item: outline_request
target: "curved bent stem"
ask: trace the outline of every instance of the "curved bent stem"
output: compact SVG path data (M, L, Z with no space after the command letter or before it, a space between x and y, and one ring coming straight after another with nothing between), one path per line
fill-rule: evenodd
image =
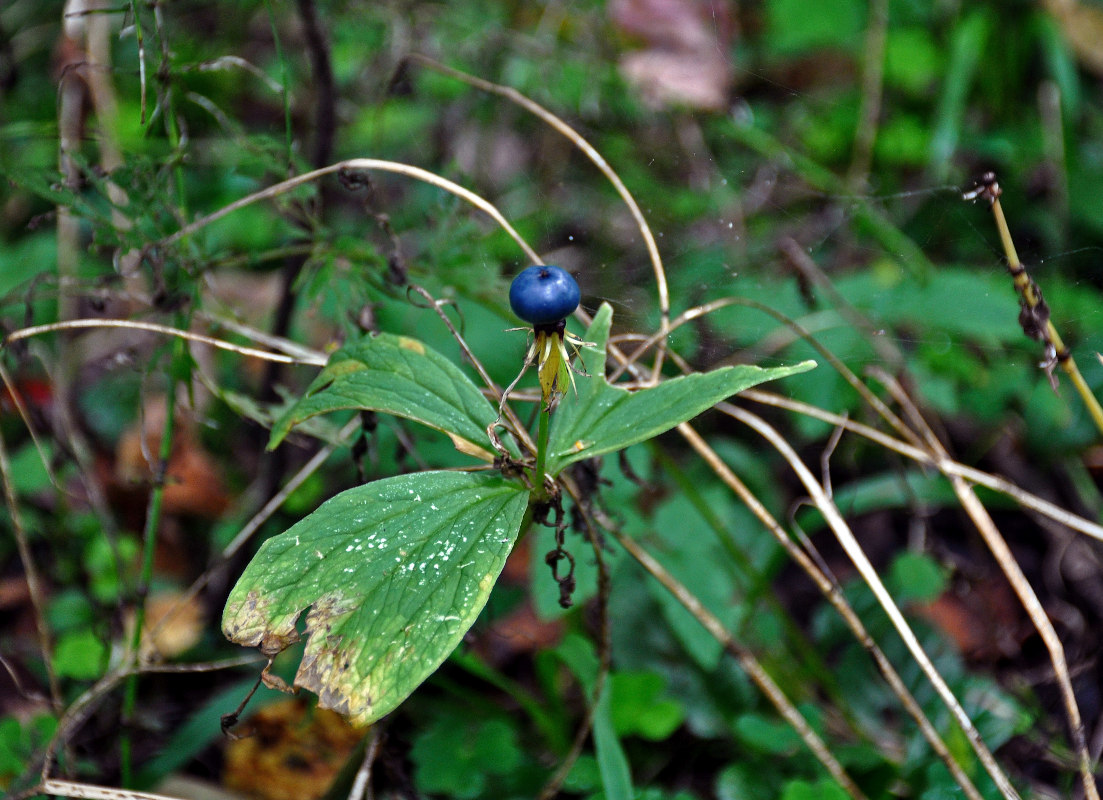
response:
M788 555L813 581L824 597L846 623L857 640L873 659L889 687L916 723L924 737L945 765L969 800L981 800L982 796L957 761L914 697L893 665L868 632L859 616L848 602L835 581L829 576L792 540L774 517L750 490L696 431L685 423L678 430L686 440L720 479L739 498L770 532Z
M834 534L887 615L909 651L964 731L975 753L1002 794L1009 800L1019 800L1019 795L997 762L970 718L926 653L908 622L891 596L837 508L808 468L780 433L757 415L727 403L721 403L716 407L722 412L747 425L766 439L789 463Z
M428 170L399 162L368 158L355 158L338 162L322 168L301 174L246 196L190 223L163 240L161 244L171 244L190 235L235 211L259 201L273 198L323 177L344 171L370 171L375 170L404 175L438 187L468 202L488 215L511 236L534 264L543 264L540 258L495 206L477 194Z
M828 747L762 666L752 652L737 641L699 599L671 574L635 540L625 534L610 520L602 520L603 527L610 531L619 544L687 610L737 661L740 666L799 735L804 743L841 787L855 800L866 796L848 775Z
M1019 599L1047 648L1064 704L1086 798L1093 800L1099 799L1081 716L1069 673L1064 648L1044 608L992 518L971 487L960 475L950 475L949 478L960 503L970 517ZM909 414L923 434L930 450L939 459L948 459L948 453L898 382L883 373L877 376Z
M670 308L669 293L665 272L655 239L638 204L617 173L589 142L559 117L514 89L485 80L445 65L421 54L412 54L409 59L483 91L503 97L535 115L569 140L586 155L610 182L627 207L641 234L649 254L656 282L660 314L660 327L656 359L652 372L658 378L666 351L666 335L670 329Z

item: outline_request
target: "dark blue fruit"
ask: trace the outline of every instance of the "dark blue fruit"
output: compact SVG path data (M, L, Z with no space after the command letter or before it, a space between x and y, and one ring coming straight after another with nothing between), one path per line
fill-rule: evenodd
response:
M580 290L574 278L559 266L538 265L525 268L513 281L510 287L509 298L511 308L518 317L534 325L551 324L564 319L576 309L580 301Z

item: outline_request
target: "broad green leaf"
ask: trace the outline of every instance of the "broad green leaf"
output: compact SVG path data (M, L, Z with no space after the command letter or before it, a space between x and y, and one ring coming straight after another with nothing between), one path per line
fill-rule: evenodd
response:
M304 625L305 652L293 683L319 694L320 705L343 713L359 724L368 724L391 711L445 660L474 622L485 603L517 537L528 500L528 491L493 474L439 471L393 477L346 490L282 534L265 542L230 594L223 617L223 631L230 640L273 656L301 638L296 621L309 608Z
M614 729L610 704L610 687L605 685L593 714L593 733L596 755L606 800L631 800L635 795L628 760Z
M765 381L790 375L811 369L816 362L808 361L786 367L766 369L747 365L720 368L706 373L697 373L664 381L657 386L632 392L609 384L603 375L612 311L608 304L603 303L584 338L597 345L584 356L594 372L592 377L576 377L577 397L569 390L553 415L546 471L554 476L571 463L618 450L658 435L696 416L713 405L743 390Z
M616 733L611 706L611 688L605 685L593 710L593 733L597 766L606 800L631 800L634 796L630 769L628 761ZM587 696L593 695L599 669L599 661L591 643L575 633L566 637L556 649L556 653L580 681Z
M418 340L403 336L383 333L367 336L336 351L302 398L285 413L273 428L269 448L275 448L295 425L320 414L339 410L356 409L377 411L413 420L449 434L458 450L489 461L493 458L486 428L498 417L496 409L456 365Z

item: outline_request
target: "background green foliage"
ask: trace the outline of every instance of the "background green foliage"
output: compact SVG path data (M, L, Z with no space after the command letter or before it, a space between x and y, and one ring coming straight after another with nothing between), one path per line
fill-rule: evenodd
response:
M955 454L1094 518L1101 500L1083 460L1097 433L1066 385L1055 394L1038 366L1043 353L1018 327L1016 301L986 208L962 203L959 189L987 168L998 172L1013 233L1090 385L1103 386L1099 245L1103 230L1103 113L1092 53L1074 49L1060 3L887 1L882 88L868 175L859 164L867 41L877 2L771 0L717 8L704 16L732 70L727 104L716 111L648 104L617 66L626 54L672 45L627 24L606 2L179 2L112 8L110 80L119 106L113 120L91 113L73 150L75 181L59 172L59 91L81 74L79 55L66 65L59 3L13 0L0 7L0 322L6 332L71 316L123 317L206 328L246 345L233 320L327 351L367 329L416 336L460 364L459 350L446 328L406 290L410 281L457 303L451 314L496 382L510 383L527 346L507 308L505 287L525 262L512 240L439 189L379 174L362 186L323 181L239 211L189 237L165 242L188 222L315 165L364 155L426 167L490 198L542 255L577 274L590 312L608 300L619 332L655 330L660 318L645 250L615 192L559 135L515 105L403 60L416 51L521 92L572 122L621 174L653 226L668 271L673 313L733 294L796 319L858 374L872 365L899 371ZM200 367L157 339L113 344L73 365L74 338L50 336L4 350L5 366L28 397L50 473L23 423L5 402L0 420L24 527L42 573L61 708L36 701L48 680L26 610L0 624L0 651L22 683L0 683L0 786L21 787L68 708L117 662L137 599L145 492L111 482L121 437L141 421L170 371L198 395ZM748 511L672 436L601 463L594 492L620 525L647 545L763 661L870 796L946 797L953 785L841 623L805 585ZM605 797L627 772L640 798L833 798L839 791L712 637L620 551L610 553L612 672L594 736L564 784L576 796ZM468 646L391 718L392 748L409 762L380 779L418 792L460 797L533 797L568 750L596 672L593 560L580 555L575 611L560 611L541 542L533 543L529 581L498 586ZM830 459L834 495L894 593L909 609L1001 579L955 508L946 483L849 436ZM184 513L176 523L192 563L156 567L153 589L180 589L211 563L253 513L345 420L325 417L266 456L266 430L315 377L313 368L264 368L225 352L202 366L215 397L195 421L196 438L218 466L230 508L215 517ZM203 677L142 679L138 714L120 723L118 693L67 734L60 765L71 777L120 783L119 731L133 736L136 783L150 787L173 771L220 775L218 718L243 698L257 665ZM961 653L942 627L918 623L938 666L1025 790L1072 791L1062 720L1030 632L1007 630L1014 647ZM782 521L791 519L820 546L869 626L987 796L996 796L869 594L846 570L786 469L745 431L715 415L700 423L719 453ZM443 435L380 416L355 448L340 448L261 530L257 540L284 530L338 490L429 465L469 465ZM1081 688L1098 686L1099 570L1073 580L1057 554L1068 542L991 503L1046 603L1068 611L1061 630ZM778 367L818 356L771 316L737 304L675 331L670 346L698 370L739 362ZM823 367L785 380L781 392L830 411L870 419L851 387ZM206 625L181 661L203 663L236 655L214 621L244 555L205 590ZM531 605L537 619L560 626L553 645L493 648L501 621ZM810 465L816 465L831 429L819 420L772 414ZM77 226L76 264L61 276L57 206L69 205ZM312 56L302 9L312 6L328 48L332 93ZM0 515L0 576L21 574L9 515ZM790 241L833 281L833 292L799 274L785 248ZM70 403L83 451L56 424L59 403ZM136 283L119 276L120 258L141 251ZM228 302L209 289L225 276L242 290ZM105 142L115 142L123 163L104 174ZM127 201L114 208L107 178L126 191ZM1086 544L1075 555L1094 567L1099 552ZM50 395L60 373L72 396ZM113 489L98 505L87 487ZM274 668L288 678L299 655Z

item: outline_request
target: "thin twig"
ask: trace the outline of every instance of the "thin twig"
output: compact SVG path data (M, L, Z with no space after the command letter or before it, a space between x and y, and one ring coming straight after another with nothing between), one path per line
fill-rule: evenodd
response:
M431 307L443 322L460 348L466 360L470 363L493 396L494 400L500 411L509 421L513 433L530 452L536 452L536 447L527 430L511 407L504 400L506 396L492 379L482 363L471 350L465 339L445 313L442 307L445 302L435 299L425 288L412 283L409 288L418 293L429 302Z
M740 304L740 298L732 297L725 297L688 309L667 325L666 331L660 330L646 337L639 336L640 343L628 357L628 363L635 363L650 348L665 341L673 331L685 324L720 309L733 305ZM627 365L620 365L606 379L611 383L615 383L626 369Z
M819 511L900 635L912 656L928 678L965 733L975 753L1004 797L1010 800L1018 800L1019 795L997 762L970 718L928 656L839 511L798 455L780 433L761 418L754 414L729 403L719 403L715 408L750 427L762 436L784 457L804 486Z
M212 337L155 323L118 319L73 319L23 328L8 334L0 344L0 350L17 341L47 333L76 329L99 328L127 328L159 333L205 344L242 355L286 364L312 364L316 366L324 366L327 360L323 357L302 358L278 354L238 345Z
M183 674L212 672L253 665L268 660L262 655L257 653L248 655L208 662L199 662L180 664L141 664L133 670L141 674Z
M372 770L379 749L381 736L379 726L373 726L365 753L348 795L348 800L362 800L367 797L370 790L370 782Z
M971 486L959 475L950 475L950 480L956 495L1008 580L1047 648L1065 708L1085 795L1090 800L1099 800L1082 720L1069 673L1064 648L1045 610L1006 542L987 510L977 497ZM879 377L903 408L909 409L910 415L923 432L933 454L940 459L949 459L948 453L898 382L881 371Z
M65 710L59 719L55 732L43 752L40 772L42 780L47 780L56 762L58 750L84 723L106 698L130 673L130 669L118 668L109 671L74 700Z
M903 366L904 358L900 350L857 309L841 294L823 270L793 238L785 237L779 244L779 248L794 267L807 279L821 288L841 315L857 330L862 332L879 357L895 369Z
M41 463L51 484L60 491L64 491L56 476L45 446L35 426L32 422L29 411L20 391L0 360L0 380L3 384L25 428L29 434L38 454Z
M214 325L248 338L273 350L279 351L297 360L297 363L320 366L328 362L328 356L324 352L301 345L289 339L277 336L236 320L196 308L196 316Z
M0 481L18 551L28 588L42 662L45 670L53 709L58 712L63 706L61 690L53 665L53 646L46 616L44 588L28 541L14 486L11 481L11 468L3 435L0 433Z
M493 83L445 65L421 54L411 54L408 59L479 89L505 98L538 117L570 141L591 160L614 187L632 216L648 250L656 282L660 316L660 334L668 333L670 324L670 310L669 292L665 272L655 239L638 204L617 173L590 143L562 119L511 87ZM657 377L661 369L666 350L665 334L658 342L655 364L651 373Z
M1071 353L1063 342L1051 318L1050 312L1037 285L1030 277L1025 267L1020 261L999 199L1002 193L994 173L990 172L982 176L974 188L962 196L966 200L984 199L989 202L1005 253L1008 271L1021 298L1020 323L1028 336L1044 343L1047 348L1047 360L1042 365L1050 373L1054 365L1059 364L1069 377L1087 409L1098 431L1103 435L1103 408L1084 379Z
M91 784L53 779L49 779L42 782L40 789L41 793L54 796L92 800L179 800L172 796L153 793L107 787Z

